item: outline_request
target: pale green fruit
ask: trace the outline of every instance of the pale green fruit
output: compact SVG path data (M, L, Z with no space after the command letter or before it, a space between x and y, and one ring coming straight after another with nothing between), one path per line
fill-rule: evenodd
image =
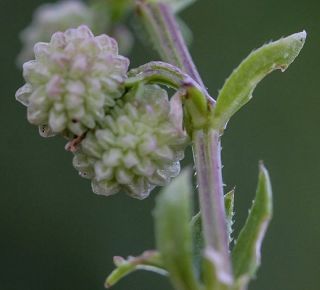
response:
M16 92L16 99L27 107L29 122L39 126L52 134L62 133L69 136L74 135L78 136L93 128L104 119L105 111L109 107L114 107L116 99L121 97L124 91L123 83L126 78L129 63L128 59L119 55L116 41L106 35L94 36L88 26L81 26L75 29L68 29L67 31L54 33L49 43L37 43L34 48L35 59L24 64L23 69L23 75L26 81L25 85Z
M163 186L167 184L171 178L177 176L180 170L179 162L184 156L184 149L188 142L186 134L182 127L181 110L174 101L169 102L166 91L157 86L142 86L138 90L132 89L104 119L103 128L88 132L75 155L73 162L75 168L79 170L81 176L92 179L92 187L94 192L98 194L107 195L123 192L140 199L147 197L152 189L158 185Z

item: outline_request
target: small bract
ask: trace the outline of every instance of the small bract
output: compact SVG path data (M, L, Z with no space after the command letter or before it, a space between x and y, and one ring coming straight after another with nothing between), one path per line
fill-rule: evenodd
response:
M58 32L54 33L49 43L37 43L34 48L35 59L24 64L23 69L23 75L27 83L16 92L16 99L27 107L29 122L39 126L51 134L63 133L68 136L73 135L79 136L88 130L92 129L104 119L106 109L115 105L117 99L121 97L124 91L123 83L126 78L129 62L128 58L118 55L118 47L116 41L106 35L95 36L87 26L81 26L75 29L70 29L64 32Z
M166 91L157 86L149 85L130 90L113 109L111 113L105 117L103 128L88 133L75 154L73 162L75 168L79 171L81 176L92 179L92 188L95 193L103 195L110 195L122 191L133 197L141 199L145 198L156 185L162 186L167 184L171 178L177 176L180 170L179 162L184 156L184 149L188 142L188 138L182 127L182 120L177 121L177 106L174 99L169 102Z

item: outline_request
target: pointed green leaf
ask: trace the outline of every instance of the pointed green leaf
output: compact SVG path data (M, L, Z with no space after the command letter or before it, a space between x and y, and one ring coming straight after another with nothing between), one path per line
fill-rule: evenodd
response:
M235 190L234 189L230 191L224 196L225 208L226 212L227 226L229 240L229 244L232 240L232 238L231 236L233 231L232 227L233 223L234 209L234 194Z
M141 256L135 257L128 257L128 260L118 256L114 257L114 263L117 267L107 278L105 282L105 288L109 288L114 285L120 280L129 274L137 270L145 270L154 272L163 275L167 275L167 271L163 267L161 258L160 254L156 251L145 251Z
M164 189L157 199L155 213L154 211L155 221L156 241L157 247L162 257L165 268L168 270L170 277L176 289L185 290L196 290L198 287L192 262L192 236L190 224L191 214L191 193L192 191L190 171L183 171L180 176L173 180L171 184Z
M223 130L231 117L236 112L251 99L253 91L259 82L269 73L277 69L284 71L294 60L298 55L304 44L306 37L306 32L304 31L270 43L265 45L250 54L231 75L226 81L219 94L213 114L212 126L219 130Z
M196 272L199 279L202 275L202 266L203 260L204 240L202 232L201 211L192 218L191 222L191 226L193 237L193 261ZM226 216L227 226L228 230L229 242L233 241L231 237L232 231L233 220L234 212L234 190L229 191L224 197Z
M254 275L260 263L260 255L261 245L267 228L272 216L272 194L271 185L268 173L265 167L261 163L257 191L256 196L250 211L246 222L239 235L232 252L232 258L235 278L237 279L240 284L247 283Z
M204 240L202 230L201 214L200 212L194 216L191 221L191 227L193 238L193 262L195 270L197 274L197 277L200 278L202 270L201 271L202 265L202 257L204 246Z
M201 213L199 212L192 218L191 222L191 226L193 235L194 253L195 258L198 260L197 256L198 257L202 257L202 251L204 247L204 242L202 232L202 230ZM227 225L229 237L229 243L232 239L231 238L233 221L234 211L234 194L235 190L234 189L230 191L224 196L224 197L226 216Z

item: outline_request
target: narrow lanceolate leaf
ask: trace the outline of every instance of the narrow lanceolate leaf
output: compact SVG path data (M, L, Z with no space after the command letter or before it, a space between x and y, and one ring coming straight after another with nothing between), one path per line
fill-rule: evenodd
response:
M232 252L232 257L234 274L238 284L242 284L236 289L245 289L247 283L252 278L253 278L257 269L260 264L260 255L261 245L267 228L272 216L272 194L270 181L268 173L265 167L261 163L257 191L256 196L248 216L246 223L240 233Z
M212 126L217 129L223 130L231 117L236 112L251 99L253 91L259 82L269 73L277 69L284 71L294 60L298 55L304 44L306 37L306 32L304 31L270 43L263 46L257 50L253 51L239 66L226 81L219 94L213 114Z
M228 233L229 243L232 241L232 236L231 236L233 231L232 227L233 223L234 209L234 194L235 190L234 189L230 191L224 196L224 198L226 213L227 229Z
M204 242L201 215L201 211L192 218L191 222L191 226L193 238L193 259L194 267L198 277L202 277L202 268L203 258ZM225 206L226 214L226 220L228 232L229 240L229 244L232 240L231 236L232 230L234 211L234 190L229 191L224 197Z
M193 262L196 273L199 279L202 275L202 259L204 246L204 242L202 225L201 216L201 212L199 212L192 218L191 223L191 227L193 239Z
M174 12L178 12L182 10L197 0L149 0L149 2L153 2L164 3L168 4L173 10Z
M199 289L193 268L192 259L192 237L190 224L191 214L191 177L189 171L185 171L178 177L167 187L163 191L157 199L155 214L155 226L157 247L163 259L164 266L169 273L172 282L177 290L194 290Z
M137 270L145 270L154 272L163 275L167 275L167 271L163 268L162 261L160 254L156 251L145 251L141 256L135 257L131 257L131 256L126 259L118 256L114 257L114 264L116 265L116 269L108 276L105 282L105 287L108 288L116 284L120 280L129 274Z

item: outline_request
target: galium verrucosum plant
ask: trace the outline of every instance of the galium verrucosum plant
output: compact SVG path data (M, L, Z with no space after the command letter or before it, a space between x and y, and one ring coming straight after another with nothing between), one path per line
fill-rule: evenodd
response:
M109 0L94 0L90 5L112 11L112 20L119 24L119 16L134 10L164 62L154 61L128 71L129 59L118 54L118 42L106 35L94 35L85 23L72 23L73 28L56 32L48 39L34 45L34 59L23 64L23 73L26 83L16 92L16 98L27 107L28 122L39 126L42 137L61 136L67 139L66 149L74 154L73 164L81 176L90 179L93 192L104 195L109 195L121 192L140 199L146 198L156 186L166 186L157 199L155 215L156 250L149 250L137 257L113 257L116 268L107 278L105 286L109 288L130 272L140 269L149 270L168 276L176 290L245 290L260 264L260 247L272 213L272 198L270 180L266 169L261 163L256 196L246 222L235 242L232 244L232 229L234 209L234 192L223 193L220 139L231 117L251 99L254 88L269 73L278 69L284 71L296 58L303 46L306 36L304 31L265 45L251 53L233 72L222 87L216 100L211 97L203 83L186 45L175 14L190 4L193 0ZM200 212L193 217L191 171L186 169L179 177L180 166L179 162L184 156L184 150L188 144L192 146L198 186ZM176 91L170 100L165 86ZM36 17L41 20L41 13Z
M166 91L156 85L135 84L131 90L125 92L125 82L129 63L128 59L119 55L116 41L106 35L94 36L86 25L53 34L50 43L36 43L34 50L36 59L23 64L23 74L27 83L17 91L16 98L27 107L28 122L39 126L41 135L45 137L60 134L70 140L65 147L76 155L73 163L83 177L91 178L93 191L99 194L110 195L122 190L137 198L145 198L156 185L165 185L180 172L179 160L183 158L183 150L188 139L182 127L182 114L180 114L181 122L175 123L172 101L170 104Z

